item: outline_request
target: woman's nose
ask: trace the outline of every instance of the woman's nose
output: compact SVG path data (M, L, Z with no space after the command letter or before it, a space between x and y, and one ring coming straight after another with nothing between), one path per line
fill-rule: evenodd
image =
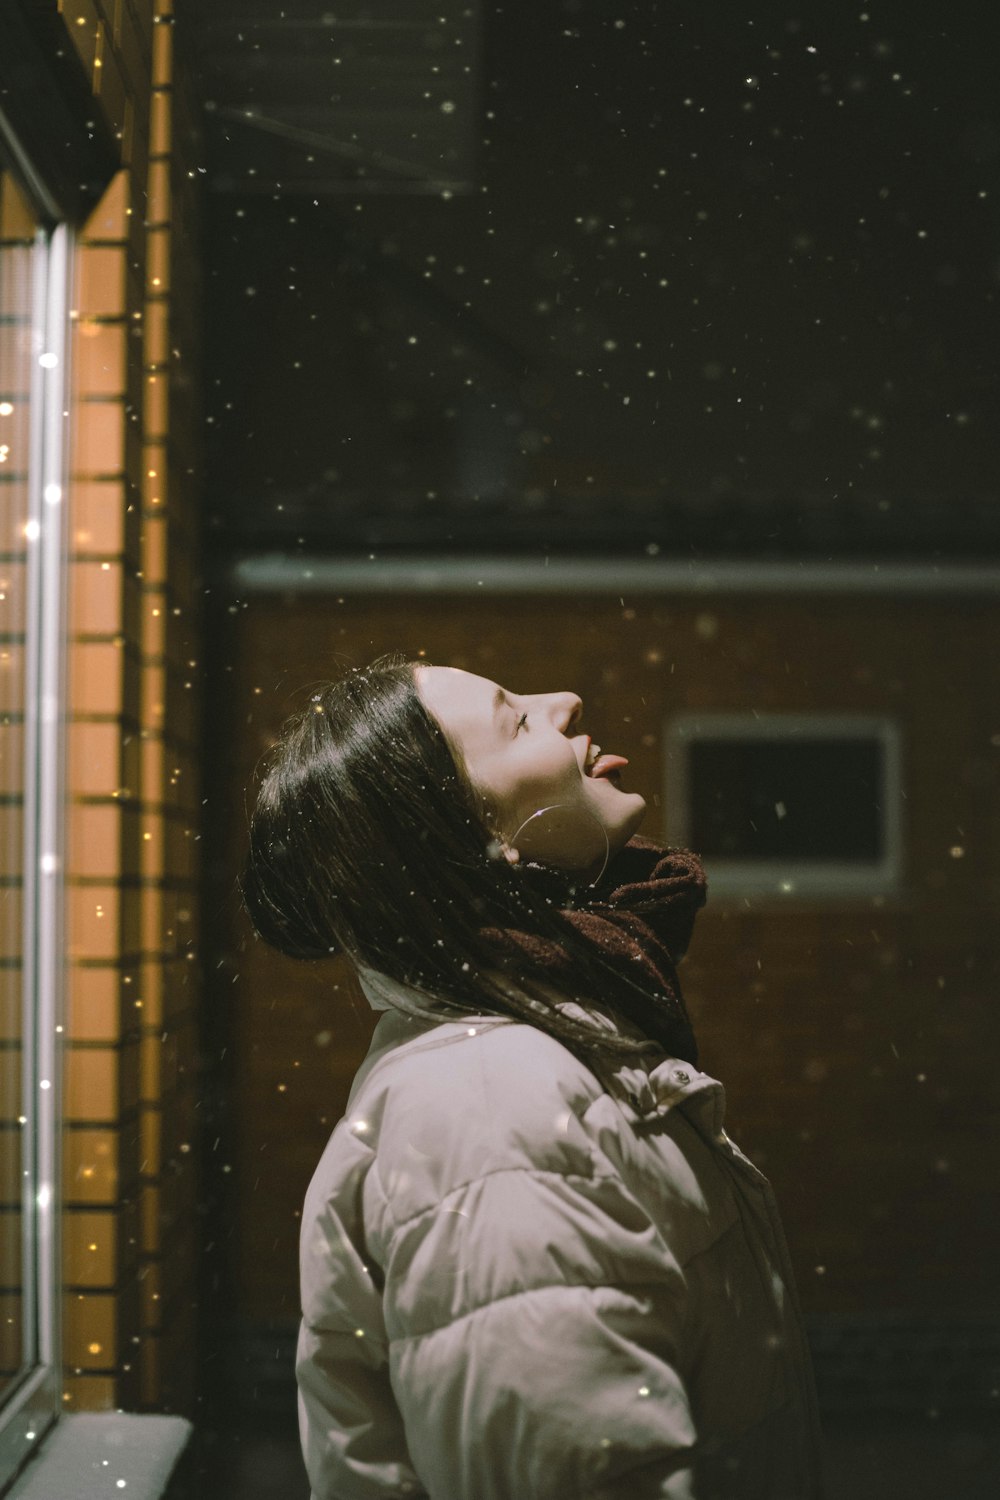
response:
M564 733L571 727L579 721L583 709L582 701L576 694L565 693L560 695L559 716L561 728Z

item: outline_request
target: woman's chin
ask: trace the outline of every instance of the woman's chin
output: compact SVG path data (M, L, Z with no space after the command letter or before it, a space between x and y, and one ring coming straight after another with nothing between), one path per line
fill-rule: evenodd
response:
M613 853L623 847L640 826L647 812L647 803L640 793L633 792L629 793L621 792L621 797L629 806L623 808L614 833L609 833Z

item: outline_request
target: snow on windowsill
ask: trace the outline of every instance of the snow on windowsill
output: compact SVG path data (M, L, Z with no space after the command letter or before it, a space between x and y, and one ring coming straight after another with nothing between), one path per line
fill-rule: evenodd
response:
M181 1417L113 1412L68 1414L62 1417L8 1492L4 1500L98 1500L121 1496L123 1500L161 1500L193 1431L191 1423Z

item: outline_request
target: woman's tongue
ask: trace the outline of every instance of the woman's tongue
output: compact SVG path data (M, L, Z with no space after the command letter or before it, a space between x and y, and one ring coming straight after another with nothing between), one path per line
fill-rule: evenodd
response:
M612 772L626 767L629 762L624 756L602 753L596 761L590 773L592 779L606 777Z

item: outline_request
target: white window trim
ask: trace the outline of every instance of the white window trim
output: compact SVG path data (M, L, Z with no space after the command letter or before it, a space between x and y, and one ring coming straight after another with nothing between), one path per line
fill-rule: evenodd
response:
M901 740L898 724L888 716L872 713L777 712L750 712L705 712L674 715L667 720L664 737L665 753L664 803L667 838L673 844L687 847L690 839L688 748L701 739L729 740L817 738L835 740L870 736L881 741L884 758L884 794L882 810L883 857L879 862L823 861L789 861L705 858L711 896L773 899L787 904L799 901L865 899L877 895L898 895L903 874Z
M29 421L26 644L25 648L23 914L23 1161L27 1163L22 1212L24 1353L28 1371L0 1409L0 1487L6 1486L36 1448L59 1414L61 1403L61 1280L59 1228L61 1062L57 1028L64 1025L63 951L64 775L65 496L68 460L68 326L73 232L62 222L36 236ZM55 357L42 366L42 352Z
M228 568L227 581L239 598L278 593L295 597L344 593L360 600L375 595L415 594L454 595L590 594L605 597L654 599L664 603L702 599L708 608L720 599L824 594L853 597L908 596L995 600L1000 594L1000 566L987 563L904 563L866 559L824 563L809 559L782 562L715 560L685 562L666 558L542 556L462 555L382 556L377 547L362 557L341 557L319 553L268 553L238 556Z

